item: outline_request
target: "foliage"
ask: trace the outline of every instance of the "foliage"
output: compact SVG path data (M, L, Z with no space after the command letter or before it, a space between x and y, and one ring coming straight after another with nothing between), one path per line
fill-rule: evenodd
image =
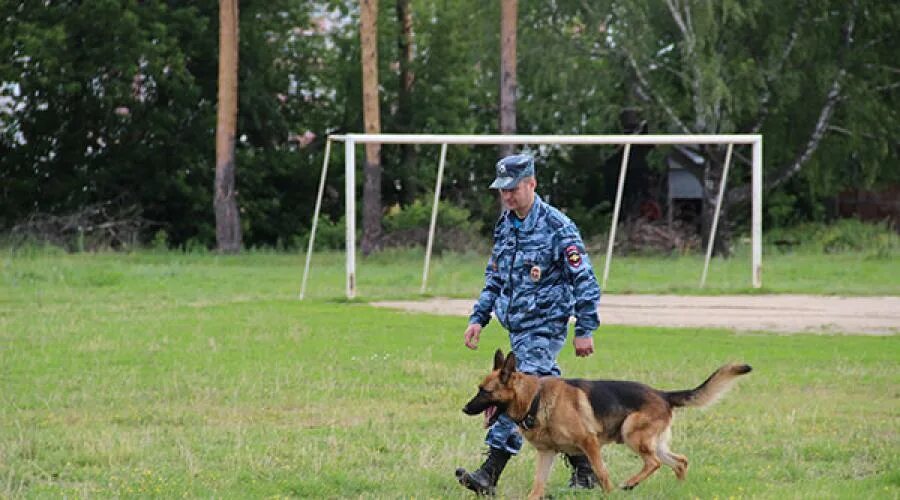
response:
M419 228L429 228L433 206L433 196L431 199L425 198L416 200L411 204L404 207L395 206L390 209L384 219L384 227L387 232L392 231ZM437 224L443 227L468 226L477 234L480 230L480 223L470 221L470 212L463 208L455 206L447 202L442 201L438 203Z
M208 130L212 109L190 68L193 60L203 61L210 58L188 58L180 47L181 37L200 37L209 30L209 22L192 6L169 8L156 1L139 7L132 3L104 2L93 4L57 3L26 9L20 1L0 3L3 19L4 58L0 62L0 78L16 104L1 144L0 169L4 184L21 187L3 194L3 226L16 221L31 210L62 214L89 203L109 200L123 192L146 209L144 213L155 220L173 220L164 200L170 200L174 209L183 198L203 196L194 186L211 178L198 164L203 149L196 148L212 141Z
M603 203L590 207L583 206L580 202L576 201L566 211L566 215L575 222L584 238L589 238L592 236L608 235L611 224L611 216L608 214L610 203Z
M13 102L0 138L0 182L15 189L5 189L0 198L0 227L8 227L32 212L63 214L82 206L121 197L141 207L145 217L165 225L174 245L191 238L212 242L212 179L216 91L217 1L200 2L148 2L50 3L40 6L11 1L0 2L0 16L5 20L0 30L0 81L3 95ZM254 228L269 219L264 194L245 187L285 176L277 170L290 147L288 130L302 127L301 115L328 100L309 73L328 63L316 49L327 44L322 36L296 37L297 26L308 26L307 8L285 0L274 2L241 2L239 154L245 161L252 149L258 161L248 161L238 173L240 194L252 208L245 224ZM290 234L296 227L251 230L251 240L270 238L273 232Z
M883 258L900 256L900 239L895 228L885 222L876 224L866 223L853 219L841 219L830 225L812 224L805 224L789 227L776 228L766 234L766 241L788 249L798 248L818 253L830 254L850 252L865 252L874 257Z
M764 2L709 2L701 0L611 1L603 2L553 2L542 5L544 16L562 39L586 54L582 61L592 58L618 61L604 76L623 87L623 102L643 118L652 133L763 133L765 178L775 188L781 205L799 220L824 220L824 200L848 186L869 186L897 181L897 151L891 130L898 127L897 98L896 73L892 74L887 62L897 43L897 32L886 27L900 19L900 8L895 2L873 1L785 2L774 5ZM749 176L748 153L739 151L730 178L729 203L746 203ZM696 174L706 184L710 201L721 169L723 147L705 147L706 166Z
M767 179L775 179L804 149L833 82L840 83L840 94L818 148L801 171L766 195L773 202L766 227L827 220L826 199L845 188L900 183L895 137L900 120L894 60L900 4L883 0L791 2L671 0L672 5L690 7L697 39L685 40L665 2L604 0L599 2L525 2L520 4L518 47L518 128L520 133L565 134L622 133L626 116L636 117L652 132L679 132L678 120L697 133L762 132ZM0 0L0 219L0 232L36 213L59 215L121 197L166 230L169 246L213 243L212 187L216 90L217 5L215 1L31 2ZM362 131L357 5L343 0L304 1L241 1L237 185L247 247L276 246L308 231L328 133ZM379 2L379 49L383 130L431 133L493 133L498 129L499 5L473 0L413 0L414 74L410 109L399 112L399 27L393 2ZM539 192L579 221L587 238L603 231L617 172L609 167L619 152L612 147L525 147L538 156ZM498 153L493 147L449 147L442 199L469 211L486 238L497 213L497 200L487 189ZM407 207L433 191L439 147L383 147L383 205ZM334 221L343 214L343 148L335 143L322 210ZM741 150L730 177L732 186L744 187L750 176ZM666 155L660 150L648 155L648 168L659 175ZM852 19L855 23L851 44L841 38ZM643 68L644 86L634 69ZM142 235L148 242L157 228Z
M346 246L346 222L345 217L341 217L337 222L333 221L329 216L321 216L316 227L316 233L315 250L322 249L344 249ZM307 250L311 231L305 231L296 236L293 241L291 246L296 249ZM358 232L357 237L362 235Z
M446 250L457 251L487 250L487 243L481 234L481 221L473 220L470 211L446 202L439 202L432 248L436 254ZM395 206L390 209L383 222L385 232L382 242L383 247L394 247L427 246L433 206L433 197L416 200L405 207Z

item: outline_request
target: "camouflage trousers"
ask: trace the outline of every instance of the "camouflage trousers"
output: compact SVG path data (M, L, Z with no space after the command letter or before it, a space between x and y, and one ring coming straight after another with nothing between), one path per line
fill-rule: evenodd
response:
M565 343L567 335L567 321L559 321L552 325L555 333L541 332L537 333L523 332L518 333L510 332L509 336L512 349L516 356L518 371L529 374L541 376L561 376L561 371L556 360ZM501 449L516 455L521 450L523 443L523 438L518 431L516 423L504 413L497 420L488 430L485 442L489 447Z

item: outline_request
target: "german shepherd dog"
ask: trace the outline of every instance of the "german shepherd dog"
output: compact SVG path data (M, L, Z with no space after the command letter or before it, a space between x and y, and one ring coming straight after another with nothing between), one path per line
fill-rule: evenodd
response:
M668 392L654 389L639 382L599 380L567 379L552 377L541 378L516 371L516 359L513 352L506 356L499 349L495 352L493 371L479 384L477 394L461 410L468 415L477 415L495 405L497 415L504 412L517 423L524 437L539 451L533 486L528 498L536 499L542 496L555 455L560 452L572 455L586 455L604 490L611 492L613 485L601 456L601 446L611 442L624 443L643 459L643 468L624 483L623 489L632 489L658 469L662 462L672 469L678 479L684 480L688 467L688 458L669 450L670 429L674 408L685 406L703 407L712 403L727 391L738 377L751 371L751 366L743 364L725 364L695 389Z

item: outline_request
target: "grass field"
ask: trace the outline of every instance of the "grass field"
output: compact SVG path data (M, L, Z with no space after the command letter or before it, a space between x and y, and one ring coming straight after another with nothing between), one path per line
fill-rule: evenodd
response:
M359 497L466 498L451 476L456 466L476 467L483 447L479 421L459 411L491 364L492 351L509 343L496 324L485 330L479 352L462 348L463 319L398 313L343 300L343 261L340 253L315 256L307 302L296 301L303 259L297 255L255 254L233 257L171 253L71 255L39 251L0 257L0 497L218 497L222 498ZM667 390L695 386L723 361L744 360L756 368L721 403L708 410L683 410L676 420L673 448L692 459L687 482L676 482L670 471L662 471L631 492L613 496L640 498L900 498L900 336L879 337L743 334L722 331L603 326L597 336L598 354L586 360L576 359L568 346L559 360L568 376L638 379ZM822 256L793 254L766 258L765 291L780 292L900 295L898 259L876 259L859 253ZM703 261L696 257L623 259L613 263L611 292L694 292ZM362 298L416 296L421 278L421 252L398 252L360 260L359 285ZM483 256L448 255L433 263L432 295L476 296ZM714 262L708 293L749 293L749 261ZM502 497L523 497L530 487L534 454L528 447L508 468L498 491ZM613 479L619 483L639 469L639 461L618 445L605 451ZM567 498L565 465L557 463L548 488L555 498Z

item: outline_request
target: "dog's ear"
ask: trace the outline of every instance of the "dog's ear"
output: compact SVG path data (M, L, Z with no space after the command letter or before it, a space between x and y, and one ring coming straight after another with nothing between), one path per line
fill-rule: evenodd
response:
M504 360L504 356L501 350L501 349L498 348L495 353L494 358L494 363L493 370L497 370L501 368L503 366Z
M514 353L510 352L503 363L500 373L500 379L501 383L506 384L509 380L512 373L516 371L516 358Z

